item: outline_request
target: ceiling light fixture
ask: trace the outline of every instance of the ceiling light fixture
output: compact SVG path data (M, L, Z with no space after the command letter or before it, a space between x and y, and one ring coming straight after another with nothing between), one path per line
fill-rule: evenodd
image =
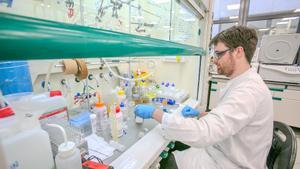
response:
M229 16L229 19L237 19L239 17L237 16Z
M288 18L284 18L281 20L285 21L288 20L298 19L298 17L289 17Z
M278 22L275 24L280 25L288 24L288 22Z
M171 0L153 0L153 2L157 4L167 3Z
M227 9L230 10L236 10L240 8L240 4L229 4L228 6L227 4Z
M258 29L258 31L268 31L270 29L268 28L262 28Z

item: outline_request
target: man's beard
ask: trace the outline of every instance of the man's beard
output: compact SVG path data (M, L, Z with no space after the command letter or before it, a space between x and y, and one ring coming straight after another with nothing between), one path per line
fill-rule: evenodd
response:
M228 63L226 66L227 67L222 67L220 66L217 71L218 71L218 74L223 75L227 76L225 77L230 77L233 73L234 71L235 63L233 59L232 55L230 55Z

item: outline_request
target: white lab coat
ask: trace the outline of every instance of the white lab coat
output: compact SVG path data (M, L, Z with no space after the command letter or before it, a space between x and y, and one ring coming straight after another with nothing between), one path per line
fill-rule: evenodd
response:
M174 154L179 169L200 169L223 168L225 169L240 168L261 169L266 168L266 159L271 146L273 129L273 107L271 94L267 87L259 75L252 68L240 75L230 80L220 94L217 106L208 114L198 120L194 118L184 118L180 116L171 114L164 114L162 121L162 130L165 137L172 140L177 140L193 147L183 151L175 151Z

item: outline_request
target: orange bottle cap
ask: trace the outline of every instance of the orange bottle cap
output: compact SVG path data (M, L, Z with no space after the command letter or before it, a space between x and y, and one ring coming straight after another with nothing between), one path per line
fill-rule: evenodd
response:
M95 103L95 107L104 107L105 104L101 101L101 98L99 93L97 93L98 97L98 101Z

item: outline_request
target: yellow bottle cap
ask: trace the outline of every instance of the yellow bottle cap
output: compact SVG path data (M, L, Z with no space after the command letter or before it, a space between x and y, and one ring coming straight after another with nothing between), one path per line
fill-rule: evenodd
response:
M120 90L116 93L119 95L125 95L125 94L124 90Z

